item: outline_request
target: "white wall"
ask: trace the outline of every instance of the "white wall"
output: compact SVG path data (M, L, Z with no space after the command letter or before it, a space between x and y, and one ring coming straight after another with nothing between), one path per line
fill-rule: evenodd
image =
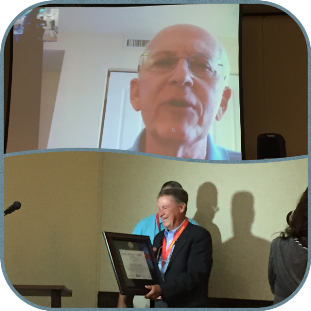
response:
M47 149L48 140L49 138L52 120L54 111L55 103L60 76L60 71L45 71L45 69L42 73L41 94L40 113L39 134L39 138L38 149Z
M133 70L137 70L138 60L144 49L124 49L124 35L108 34L74 33L59 33L58 42L45 43L44 48L50 50L65 50L65 52L54 111L50 134L47 148L97 148L99 144L100 133L106 88L108 69ZM228 38L223 38L222 42L231 52L232 64L231 73L238 73L237 56L238 51L232 52L236 46L236 42Z
M59 35L59 42L55 43L46 44L47 49L64 49L65 53L57 96L55 106L48 146L48 148L74 148L78 147L95 148L99 146L99 137L102 118L107 75L109 69L129 69L136 70L138 65L138 58L142 51L138 49L123 49L123 36L119 35L97 34L67 33Z

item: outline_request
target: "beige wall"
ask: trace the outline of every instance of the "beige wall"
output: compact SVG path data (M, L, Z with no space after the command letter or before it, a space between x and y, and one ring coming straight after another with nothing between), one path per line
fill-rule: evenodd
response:
M101 196L100 181L101 153L78 152L62 152L60 153L51 153L24 155L5 158L4 206L8 206L17 200L21 202L22 206L20 210L6 217L4 223L4 257L5 269L12 284L60 285L64 285L73 290L73 298L62 298L62 307L95 307L97 299L98 279L98 249L101 238L99 234L100 222L100 200ZM45 306L50 306L50 298L28 297L32 302Z
M270 241L276 236L272 234L285 228L285 218L288 212L294 208L300 195L307 185L307 159L257 164L227 164L201 163L167 160L142 156L122 154L91 152L47 153L5 157L4 205L8 206L18 199L22 204L22 209L4 218L4 258L5 268L10 280L14 284L62 284L73 290L73 298L63 298L63 307L96 307L97 291L117 291L118 289L101 231L110 231L130 233L139 220L156 212L156 194L163 183L169 180L178 180L189 193L188 216L193 218L210 231L213 237L214 253L214 266L210 283L210 297L254 299L272 299L267 280L267 266ZM49 299L30 298L32 302L49 307ZM213 206L218 206L219 210L214 216Z
M280 162L256 164L213 164L166 160L134 155L104 153L103 168L104 174L102 187L103 205L102 230L130 233L140 219L156 212L156 195L162 184L169 180L178 180L189 193L188 216L195 219L198 223L210 231L213 239L214 253L214 266L209 288L211 297L271 300L272 296L269 288L267 276L267 268L270 242L276 237L274 233L285 229L287 213L295 207L298 198L307 186L307 159ZM107 253L106 246L101 244L101 253L100 290L117 291L117 286ZM219 210L215 216L212 209L213 205L219 206ZM105 211L109 207L109 214Z

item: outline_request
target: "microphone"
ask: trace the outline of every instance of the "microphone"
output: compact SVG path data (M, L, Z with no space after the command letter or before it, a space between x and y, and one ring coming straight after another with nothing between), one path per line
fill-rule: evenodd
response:
M8 214L10 214L16 210L20 209L21 205L22 204L18 201L16 201L4 211L4 216Z

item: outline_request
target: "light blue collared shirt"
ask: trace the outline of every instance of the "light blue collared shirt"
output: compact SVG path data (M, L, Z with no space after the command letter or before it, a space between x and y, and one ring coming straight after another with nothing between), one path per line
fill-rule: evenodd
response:
M174 249L175 247L175 243L172 248L170 253L169 253L167 258L162 266L162 253L159 259L158 266L162 276L162 277L164 281L164 275L168 266L171 257ZM165 229L164 233L166 240L166 250L167 250L171 243L177 230L181 227L185 220L178 226L178 227L172 230Z
M239 152L234 151L226 149L223 147L216 145L213 141L211 137L211 135L207 135L207 141L206 160L227 160L240 161L241 159L241 153ZM132 151L141 152L145 152L145 150L146 130L144 128L135 141L132 147L127 150Z

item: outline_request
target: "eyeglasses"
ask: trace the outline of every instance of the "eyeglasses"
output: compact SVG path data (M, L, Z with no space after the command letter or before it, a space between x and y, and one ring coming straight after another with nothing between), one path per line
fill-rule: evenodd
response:
M182 57L178 57L174 54L170 52L166 51L149 51L146 53L141 55L140 58L138 72L142 67L152 70L158 71L173 70L176 66ZM224 66L220 63L218 59L212 58L204 54L194 54L187 58L185 57L187 61L189 69L193 75L200 77L205 77L214 78L220 73L224 71Z

